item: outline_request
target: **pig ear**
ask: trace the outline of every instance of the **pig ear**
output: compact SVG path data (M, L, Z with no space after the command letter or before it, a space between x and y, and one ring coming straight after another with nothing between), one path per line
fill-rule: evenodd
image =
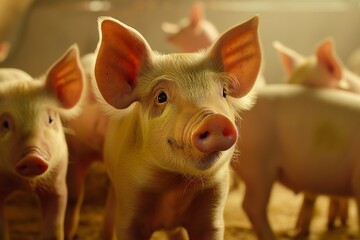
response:
M273 44L273 47L278 51L282 64L287 75L291 75L293 73L294 69L300 62L304 60L304 57L299 54L295 51L285 46L279 42L277 41L276 40Z
M69 109L75 106L81 98L84 86L84 76L79 57L79 50L77 45L72 45L67 51L49 70L46 76L46 88L50 91L55 94L57 98L60 102L62 107L66 109Z
M329 39L328 39L324 41L318 46L316 53L317 59L319 64L325 67L325 68L330 74L333 78L337 80L341 80L342 78L341 62L333 50L333 42Z
M0 62L4 61L7 57L10 50L10 43L6 41L2 41L4 42L0 42Z
M236 82L230 91L230 95L234 97L240 97L246 95L251 90L259 72L261 63L261 51L258 36L258 16L255 17L244 23L227 31L219 38L211 48L209 53L210 60L216 64L216 69L225 72Z
M195 3L192 7L190 14L190 22L191 26L195 27L198 26L199 22L202 20L203 16L203 5L199 2L200 3Z
M137 78L142 69L146 68L150 63L151 53L152 53L151 49L142 35L132 28L110 17L108 17L99 19L99 24L100 40L97 51L97 56L95 64L95 77L99 90L105 101L114 107L120 109L126 108L140 97L134 91L137 84Z
M161 30L162 29L164 33L169 34L173 34L171 35L178 33L180 30L179 26L176 24L171 23L167 22L163 22L161 26Z

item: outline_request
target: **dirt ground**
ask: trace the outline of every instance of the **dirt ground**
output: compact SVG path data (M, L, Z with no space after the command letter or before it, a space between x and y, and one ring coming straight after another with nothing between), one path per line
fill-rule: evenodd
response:
M78 239L85 240L97 240L102 221L106 191L105 187L107 180L100 165L95 165L92 170L87 179L86 199L82 211L78 233ZM39 235L39 224L40 214L34 197L19 192L8 201L6 211L9 219L11 240L37 240ZM297 215L302 199L302 195L296 195L279 185L275 185L270 205L269 206L270 220L274 230L279 239L293 239L287 236L295 224ZM338 227L331 231L327 231L326 226L326 218L328 203L328 198L324 197L320 197L317 201L315 215L311 227L311 235L305 239L316 240L335 240L358 239L357 235L356 216L356 207L353 199L350 203L349 219L347 227ZM241 207L241 203L244 190L244 186L240 185L239 189L231 193L229 196L224 215L226 222L225 240L255 240L256 238L251 228L251 225Z

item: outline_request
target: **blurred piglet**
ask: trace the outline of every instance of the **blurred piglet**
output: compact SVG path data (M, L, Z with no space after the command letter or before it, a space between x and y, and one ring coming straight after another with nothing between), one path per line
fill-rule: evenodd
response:
M345 68L340 59L336 56L333 41L328 39L321 42L316 49L316 54L308 58L304 58L293 50L277 42L273 44L279 53L285 70L288 76L287 78L289 83L296 83L316 87L332 88L344 90L356 93L360 93L360 78ZM305 198L302 205L296 225L297 230L299 235L306 235L309 233L309 229L314 207L316 196L312 194L305 194ZM330 229L334 227L336 218L339 217L342 225L346 225L348 214L348 202L346 198L332 197L330 201L327 226Z
M68 164L68 153L61 117L70 117L78 112L77 106L83 91L83 73L80 65L77 46L72 46L48 71L44 77L35 80L27 74L19 70L13 69L0 69L0 76L0 149L0 239L9 239L8 231L4 208L6 198L16 190L21 190L31 192L37 195L42 212L41 239L64 239L64 218L67 200L66 176Z
M304 57L295 51L285 46L278 42L274 42L274 46L280 54L280 58L287 74L287 83L300 83L308 86L317 87L336 88L353 92L360 93L360 79L357 75L345 68L341 61L334 50L334 45L332 39L326 39L318 45L315 55L308 57Z
M86 81L85 96L81 104L81 110L75 118L65 120L64 126L69 130L66 135L69 151L69 162L67 178L68 192L68 201L65 220L65 235L67 239L74 239L78 228L82 203L84 199L85 188L84 181L89 168L96 161L102 161L103 157L103 148L104 138L107 127L109 117L104 112L97 100L91 84L91 77L93 74L96 55L94 53L90 53L81 57L81 62L84 72ZM105 221L102 231L110 231L110 233L101 233L111 235L112 231L111 222ZM110 230L105 230L109 228Z
M360 202L360 184L359 180L360 170L360 154L359 150L360 138L360 95L327 87L310 87L303 84L271 84L258 89L256 104L248 111L243 113L241 126L242 136L242 141L238 141L238 148L241 154L238 163L234 162L233 167L243 180L246 186L243 206L259 238L269 240L275 238L267 216L267 207L273 184L276 180L290 188L296 193L301 192L316 195L322 194L332 196L347 197L354 196L359 210ZM303 214L312 213L305 209L300 216L300 223L304 224ZM307 230L309 226L303 225L301 230Z
M167 41L175 47L182 52L193 52L210 47L213 42L218 38L219 34L216 28L212 23L205 19L203 7L202 3L197 3L192 6L191 12L188 17L183 19L178 23L176 24L165 22L161 26L163 31L168 35Z
M250 107L252 99L248 94L257 77L261 61L261 55L257 32L258 16L231 29L222 35L212 48L205 52L172 54L163 55L153 51L141 34L134 29L110 17L106 17L99 20L100 39L95 67L95 77L99 92L113 114L110 120L104 146L104 161L116 194L116 235L119 240L148 239L155 230L168 230L170 239L186 239L186 234L190 239L205 240L223 240L224 232L223 209L227 197L229 178L229 164L232 159L239 133L236 125L240 119L240 112ZM184 231L177 231L180 227L186 229L188 233L183 235Z

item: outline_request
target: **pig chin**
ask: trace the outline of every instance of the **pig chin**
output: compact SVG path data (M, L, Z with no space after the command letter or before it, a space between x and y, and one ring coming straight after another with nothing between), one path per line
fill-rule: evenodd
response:
M220 152L212 152L214 153L207 154L200 158L201 159L195 162L195 166L198 170L202 170L203 171L209 169L216 164L221 157L222 153Z

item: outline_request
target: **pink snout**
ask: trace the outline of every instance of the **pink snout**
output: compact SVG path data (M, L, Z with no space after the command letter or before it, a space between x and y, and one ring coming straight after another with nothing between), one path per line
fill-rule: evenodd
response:
M238 137L238 133L236 128L233 122L225 116L218 114L213 114L202 122L195 131L192 136L192 142L196 149L204 153L210 153L220 151L224 151L232 147L235 143Z
M15 168L18 174L19 174L25 177L31 177L40 175L44 173L48 168L48 164L46 160L45 161L42 155L35 151L32 151L28 153L16 164Z

